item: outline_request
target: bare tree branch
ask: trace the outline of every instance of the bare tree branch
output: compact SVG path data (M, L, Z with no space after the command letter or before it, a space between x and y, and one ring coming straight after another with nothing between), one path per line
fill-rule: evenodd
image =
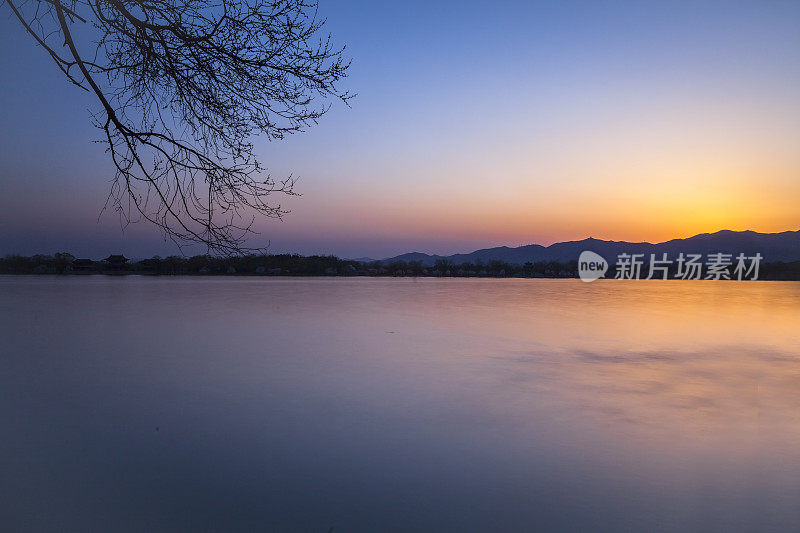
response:
M278 203L269 202L276 194L295 195L293 176L278 181L266 173L254 153L253 138L281 139L317 123L336 99L347 104L352 95L338 87L350 67L341 49L333 46L330 36L320 34L325 21L318 18L316 1L294 0L5 0L26 31L49 55L72 83L95 95L102 108L93 118L116 170L108 201L126 223L142 218L153 223L180 246L186 243L202 243L213 253L228 255L254 251L245 246L257 217L279 218L287 212ZM91 33L96 41L84 37Z

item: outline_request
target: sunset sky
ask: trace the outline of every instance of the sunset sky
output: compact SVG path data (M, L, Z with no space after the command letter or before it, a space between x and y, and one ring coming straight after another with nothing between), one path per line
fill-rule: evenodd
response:
M410 251L451 253L498 245L545 244L588 237L653 242L723 229L769 232L800 229L800 2L447 2L319 1L335 41L346 44L353 64L347 86L359 94L350 109L335 105L316 127L281 142L262 142L260 152L273 175L296 174L302 198L276 198L292 211L283 222L268 220L258 225L263 235L253 245L270 240L272 251L384 257ZM113 211L98 218L113 173L88 114L95 101L68 83L43 51L35 46L2 5L0 31L0 254L69 251L78 256L100 257L112 252L138 257L178 252L154 228L139 223L122 230Z

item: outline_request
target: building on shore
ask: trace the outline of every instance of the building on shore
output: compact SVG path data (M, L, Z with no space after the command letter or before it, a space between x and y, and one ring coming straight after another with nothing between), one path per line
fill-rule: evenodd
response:
M105 264L105 269L112 272L123 271L127 269L127 263L130 260L123 255L116 255L112 254L103 260Z

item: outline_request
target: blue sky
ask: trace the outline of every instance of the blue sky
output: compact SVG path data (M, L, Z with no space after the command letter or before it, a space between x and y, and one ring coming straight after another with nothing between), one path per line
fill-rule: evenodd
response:
M652 241L726 228L777 231L800 227L800 157L796 149L800 135L800 2L353 2L321 0L320 7L337 42L346 44L353 64L347 86L359 94L349 109L336 105L317 127L282 142L263 142L259 150L273 175L296 174L301 197L281 202L293 211L283 222L266 221L258 226L274 251L381 257L414 250L449 254L487 246L553 242L587 237ZM97 219L109 188L110 166L88 117L95 101L67 83L45 54L25 35L3 5L0 13L0 172L0 254L63 251L94 257L117 251L133 256L174 253L177 249L144 223L122 229L113 211Z

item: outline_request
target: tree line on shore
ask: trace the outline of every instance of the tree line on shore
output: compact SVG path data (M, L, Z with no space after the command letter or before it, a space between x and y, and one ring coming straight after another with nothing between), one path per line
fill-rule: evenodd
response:
M492 277L577 277L577 262L541 262L516 265L501 261L455 264L446 260L439 260L432 266L426 266L420 261L362 262L321 255L303 256L296 254L249 255L234 257L223 257L204 255L190 257L174 256L135 260L113 255L101 260L77 259L69 253L59 253L52 255L36 255L30 256L10 255L0 258L0 274L95 274L196 275L283 275L306 276L425 276Z
M249 255L234 257L220 257L211 255L155 257L141 260L130 260L120 255L111 255L103 260L77 259L69 253L62 252L51 255L36 255L30 256L10 255L0 258L0 274L102 274L181 275L333 276L441 277L483 277L578 278L578 261L563 262L555 261L528 262L522 265L495 260L485 262L455 264L442 258L430 267L420 261L384 263L380 261L362 262L321 255L303 256L296 254ZM787 263L779 262L762 264L759 279L800 280L800 261ZM614 277L614 266L612 265L606 277Z

